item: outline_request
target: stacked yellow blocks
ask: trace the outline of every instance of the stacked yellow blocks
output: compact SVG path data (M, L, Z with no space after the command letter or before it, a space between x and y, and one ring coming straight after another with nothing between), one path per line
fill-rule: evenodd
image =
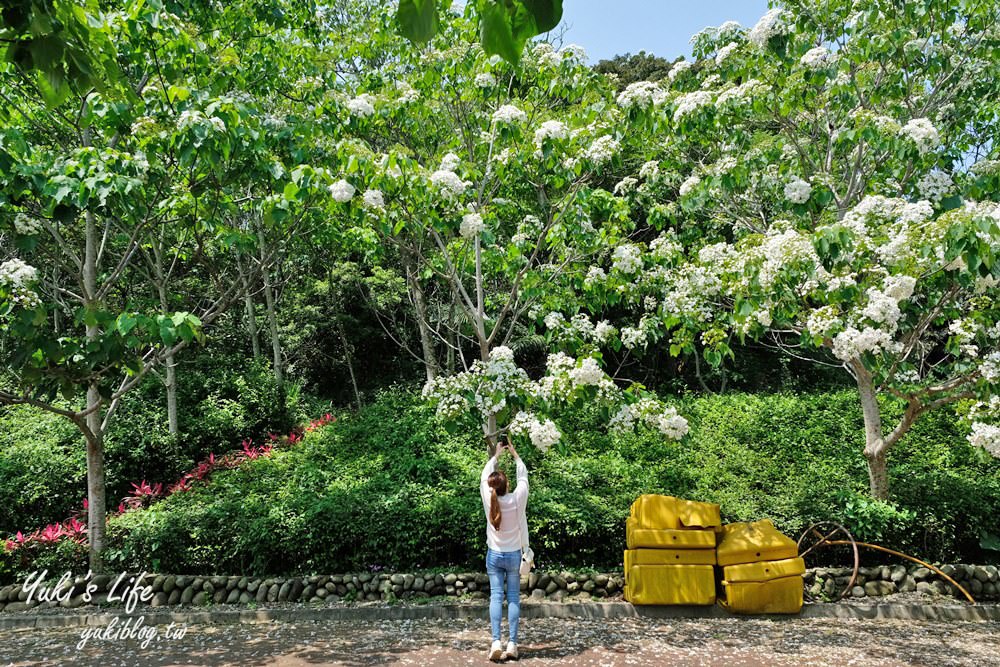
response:
M715 504L687 501L668 496L648 494L640 497L631 505L631 513L626 523L626 539L627 549L624 553L625 589L626 599L634 604L657 605L711 605L716 599L714 568L716 561L716 536L721 529L720 506Z
M734 613L799 613L803 603L803 575L805 568L803 559L798 557L797 543L779 532L768 519L755 522L727 524L722 529L716 551L717 561L723 572L723 585L726 599L723 605Z

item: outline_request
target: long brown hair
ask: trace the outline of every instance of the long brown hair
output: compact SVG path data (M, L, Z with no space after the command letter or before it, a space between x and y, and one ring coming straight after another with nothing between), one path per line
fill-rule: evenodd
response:
M491 490L491 494L489 520L495 529L499 531L501 520L501 511L498 497L506 494L508 489L508 481L504 472L500 471L495 471L489 475L487 482Z

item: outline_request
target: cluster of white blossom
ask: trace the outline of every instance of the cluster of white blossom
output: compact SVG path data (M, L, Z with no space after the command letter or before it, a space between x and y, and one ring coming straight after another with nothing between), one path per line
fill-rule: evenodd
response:
M367 93L363 93L349 100L344 104L351 115L357 117L367 117L371 116L375 113L374 102L374 97Z
M474 85L479 88L493 88L496 84L496 79L492 73L480 73L475 76Z
M584 285L589 288L591 288L598 284L602 284L606 281L607 277L606 273L602 267L596 266L591 266L588 270L587 274L584 280Z
M569 377L574 386L598 386L605 377L604 371L599 366L596 359L588 357L581 360L579 365L569 370Z
M618 105L624 109L628 109L634 107L644 109L662 104L666 98L666 93L657 83L648 81L631 82L618 96L617 101Z
M627 176L617 183L614 187L613 191L616 196L623 196L636 189L638 181L635 177Z
M139 136L150 134L157 127L157 122L153 117L146 115L137 117L131 126L131 134Z
M981 447L996 457L1000 457L1000 427L995 425L978 422L971 423L971 431L967 438L970 443L974 446Z
M932 202L939 202L948 195L954 186L954 183L950 175L940 170L933 170L920 178L917 183L917 188L923 198Z
M821 46L817 46L806 52L800 59L800 63L807 68L815 70L824 68L830 66L835 60L835 56L825 47Z
M727 88L719 93L715 103L716 107L721 109L727 106L737 107L741 104L751 99L753 95L760 92L765 86L762 82L756 79L749 79L739 85Z
M445 193L451 196L456 197L461 195L473 184L469 181L464 181L453 171L445 169L439 169L431 174L430 181L433 185L439 188Z
M532 54L537 61L539 65L546 65L551 67L558 66L562 60L562 56L556 52L554 48L551 44L544 42L540 42L532 48Z
M534 446L544 453L561 439L561 434L554 422L548 419L540 420L533 412L519 411L509 423L508 431L511 435L528 437Z
M472 212L464 215L460 227L460 234L464 239L472 240L482 232L485 228L485 224L480 214Z
M748 34L748 39L758 47L762 49L766 47L770 39L777 36L789 34L792 30L793 26L787 14L783 9L775 8L770 10L760 18Z
M833 340L833 353L839 359L846 362L860 357L867 352L875 353L896 351L899 346L893 342L889 333L882 329L866 327L860 330L852 326L846 328L835 336Z
M622 343L626 348L631 350L637 348L645 347L648 341L647 333L644 327L624 327L621 329L620 336Z
M842 324L836 307L831 305L827 305L811 311L807 317L805 323L806 329L810 335L825 337L830 334L833 329L838 327Z
M515 105L505 104L498 108L492 115L492 120L494 123L511 125L517 123L523 123L527 121L527 114Z
M717 65L721 65L738 47L737 42L729 42L727 45L719 49L715 57L715 61Z
M461 161L461 158L453 152L449 152L442 157L440 164L439 169L445 171L456 171L460 165Z
M679 195L682 197L687 195L700 184L701 180L697 175L692 175L682 182L679 188Z
M38 278L38 272L36 268L17 258L13 258L0 264L0 286L4 287L8 293L8 298L14 305L29 309L37 307L41 302L32 285Z
M356 191L355 187L347 181L342 179L330 185L328 189L334 201L341 203L346 203L352 199Z
M787 199L794 204L805 204L809 199L812 192L812 185L801 178L796 176L784 186L784 194Z
M673 65L668 73L668 79L672 82L681 74L692 67L693 63L689 61L683 60L675 63Z
M989 383L994 384L1000 383L1000 351L993 351L983 357L978 370L981 377Z
M14 228L17 234L24 236L30 236L39 233L43 228L42 222L38 219L21 212L15 216L14 223Z
M652 398L643 398L636 402L622 407L609 421L609 430L620 432L633 430L637 425L643 425L656 430L666 437L676 440L683 438L689 432L689 426L687 420L678 414L675 408L671 406L666 406Z
M618 151L620 147L619 142L609 135L605 135L597 138L592 143L584 152L584 157L597 164L600 164L611 160Z
M407 104L419 100L419 92L408 83L399 79L395 84L396 91L400 94L398 101L402 104Z
M638 246L631 244L621 244L614 249L612 256L614 268L626 274L634 274L642 268L643 264L640 250Z
M226 127L225 122L221 119L215 116L206 117L200 110L189 109L182 112L179 116L176 123L178 130L184 130L195 125L206 125L218 132L226 132Z
M907 122L900 130L900 134L912 140L917 146L920 153L923 154L935 148L940 142L940 137L938 131L930 120L926 118L915 118Z
M676 107L673 116L675 122L679 121L683 118L693 113L698 109L704 106L711 105L713 100L713 92L705 90L699 90L685 94L678 98Z
M660 172L658 160L651 160L644 163L640 168L639 173L639 177L645 181L649 181L657 178Z
M376 210L383 210L385 206L384 194L380 190L374 189L368 189L363 194L363 202L366 207Z
M554 120L549 120L542 123L536 130L534 134L534 142L537 148L541 148L546 139L552 139L561 140L565 139L570 135L567 126L560 121Z

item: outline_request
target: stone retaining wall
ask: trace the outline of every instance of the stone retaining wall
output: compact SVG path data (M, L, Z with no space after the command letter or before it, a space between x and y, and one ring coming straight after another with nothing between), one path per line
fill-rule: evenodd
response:
M925 594L950 595L964 598L959 590L928 568L916 565L861 567L855 584L848 595L855 598L876 597L897 593L915 592ZM1000 600L1000 572L995 565L940 565L941 570L961 585L977 600ZM805 576L806 589L815 597L839 595L848 582L852 568L817 568L808 571Z
M484 599L488 597L489 583L487 574L466 572L441 574L393 573L373 573L295 577L205 576L146 574L141 586L152 586L153 596L147 604L153 606L225 604L259 605L288 602L327 604L355 601L386 601L438 596L448 596ZM595 598L620 598L624 585L623 574L537 571L521 579L521 591L535 599L562 600L589 600ZM926 568L898 566L861 567L857 582L850 594L854 597L876 597L898 592L915 592L928 594L961 595L956 589ZM91 600L87 602L83 592L88 582L76 579L72 594L60 602L26 602L28 592L19 584L0 587L0 612L59 606L73 608L88 605L123 606L122 594L127 592L131 575L126 574L112 593L117 576L98 575L91 578ZM977 600L1000 599L1000 573L996 566L946 565L941 568L970 591ZM850 576L850 568L817 568L806 572L804 584L815 597L832 596L840 592Z

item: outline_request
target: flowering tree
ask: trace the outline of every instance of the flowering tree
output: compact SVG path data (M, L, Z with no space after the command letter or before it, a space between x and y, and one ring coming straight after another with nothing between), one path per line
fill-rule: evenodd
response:
M266 117L246 94L220 94L220 81L239 84L246 71L234 66L219 77L189 75L191 59L206 64L230 45L190 38L192 24L164 10L158 3L135 3L103 16L115 37L124 75L101 93L88 89L49 109L53 99L5 64L0 90L11 103L4 107L0 143L0 337L5 363L0 379L0 403L27 404L67 417L79 428L87 444L88 528L91 568L100 571L105 523L103 436L123 397L148 375L166 363L169 391L174 386L173 359L185 346L204 339L204 328L222 315L238 294L239 281L229 271L230 246L254 247L254 239L229 223L247 210L292 237L318 201L329 204L326 170L300 165L286 170L279 157L286 149L267 140ZM196 265L204 278L188 310L172 311L171 304L186 301L167 291L173 276ZM273 253L266 251L259 266L266 265Z
M928 3L844 2L781 2L749 30L731 21L693 37L696 65L678 62L664 81L632 83L617 97L638 154L648 145L639 174L620 183L625 202L662 233L654 240L615 247L608 281L592 294L597 304L624 293L646 307L639 325L620 332L627 348L665 341L673 354L694 353L701 344L705 359L716 366L733 353L733 341L752 337L788 355L842 367L856 382L863 411L871 493L879 499L888 497L887 454L924 412L950 404L973 405L970 441L1000 455L1000 430L996 426L1000 327L995 292L1000 244L996 118L1000 81L990 73L1000 33L995 8L956 1ZM906 405L899 422L883 426L880 397L895 397Z
M442 35L420 54L399 43L384 71L361 82L350 81L339 99L327 99L326 115L341 119L351 136L337 144L344 176L331 187L332 196L355 221L354 238L378 238L397 251L421 329L425 360L433 358L433 344L451 349L463 365L461 374L441 375L429 363L426 396L437 403L440 416L452 421L470 413L476 416L491 447L503 432L528 437L543 450L559 439L556 426L547 415L563 403L597 399L608 405L646 399L640 407L625 409L615 422L622 425L651 424L672 438L686 431L684 419L644 395L639 386L623 393L598 365L600 345L614 333L606 323L595 324L583 313L572 320L589 333L576 358L557 356L549 359L548 374L536 383L514 364L510 343L533 327L556 304L568 304L594 258L634 228L634 222L599 184L607 180L619 156L620 138L614 126L621 116L611 108L612 88L585 65L580 47L568 46L558 52L546 42L529 47L518 72L497 57L489 57L473 38L471 21L456 19L444 26ZM445 296L452 317L441 327L430 326L423 301L429 285Z

